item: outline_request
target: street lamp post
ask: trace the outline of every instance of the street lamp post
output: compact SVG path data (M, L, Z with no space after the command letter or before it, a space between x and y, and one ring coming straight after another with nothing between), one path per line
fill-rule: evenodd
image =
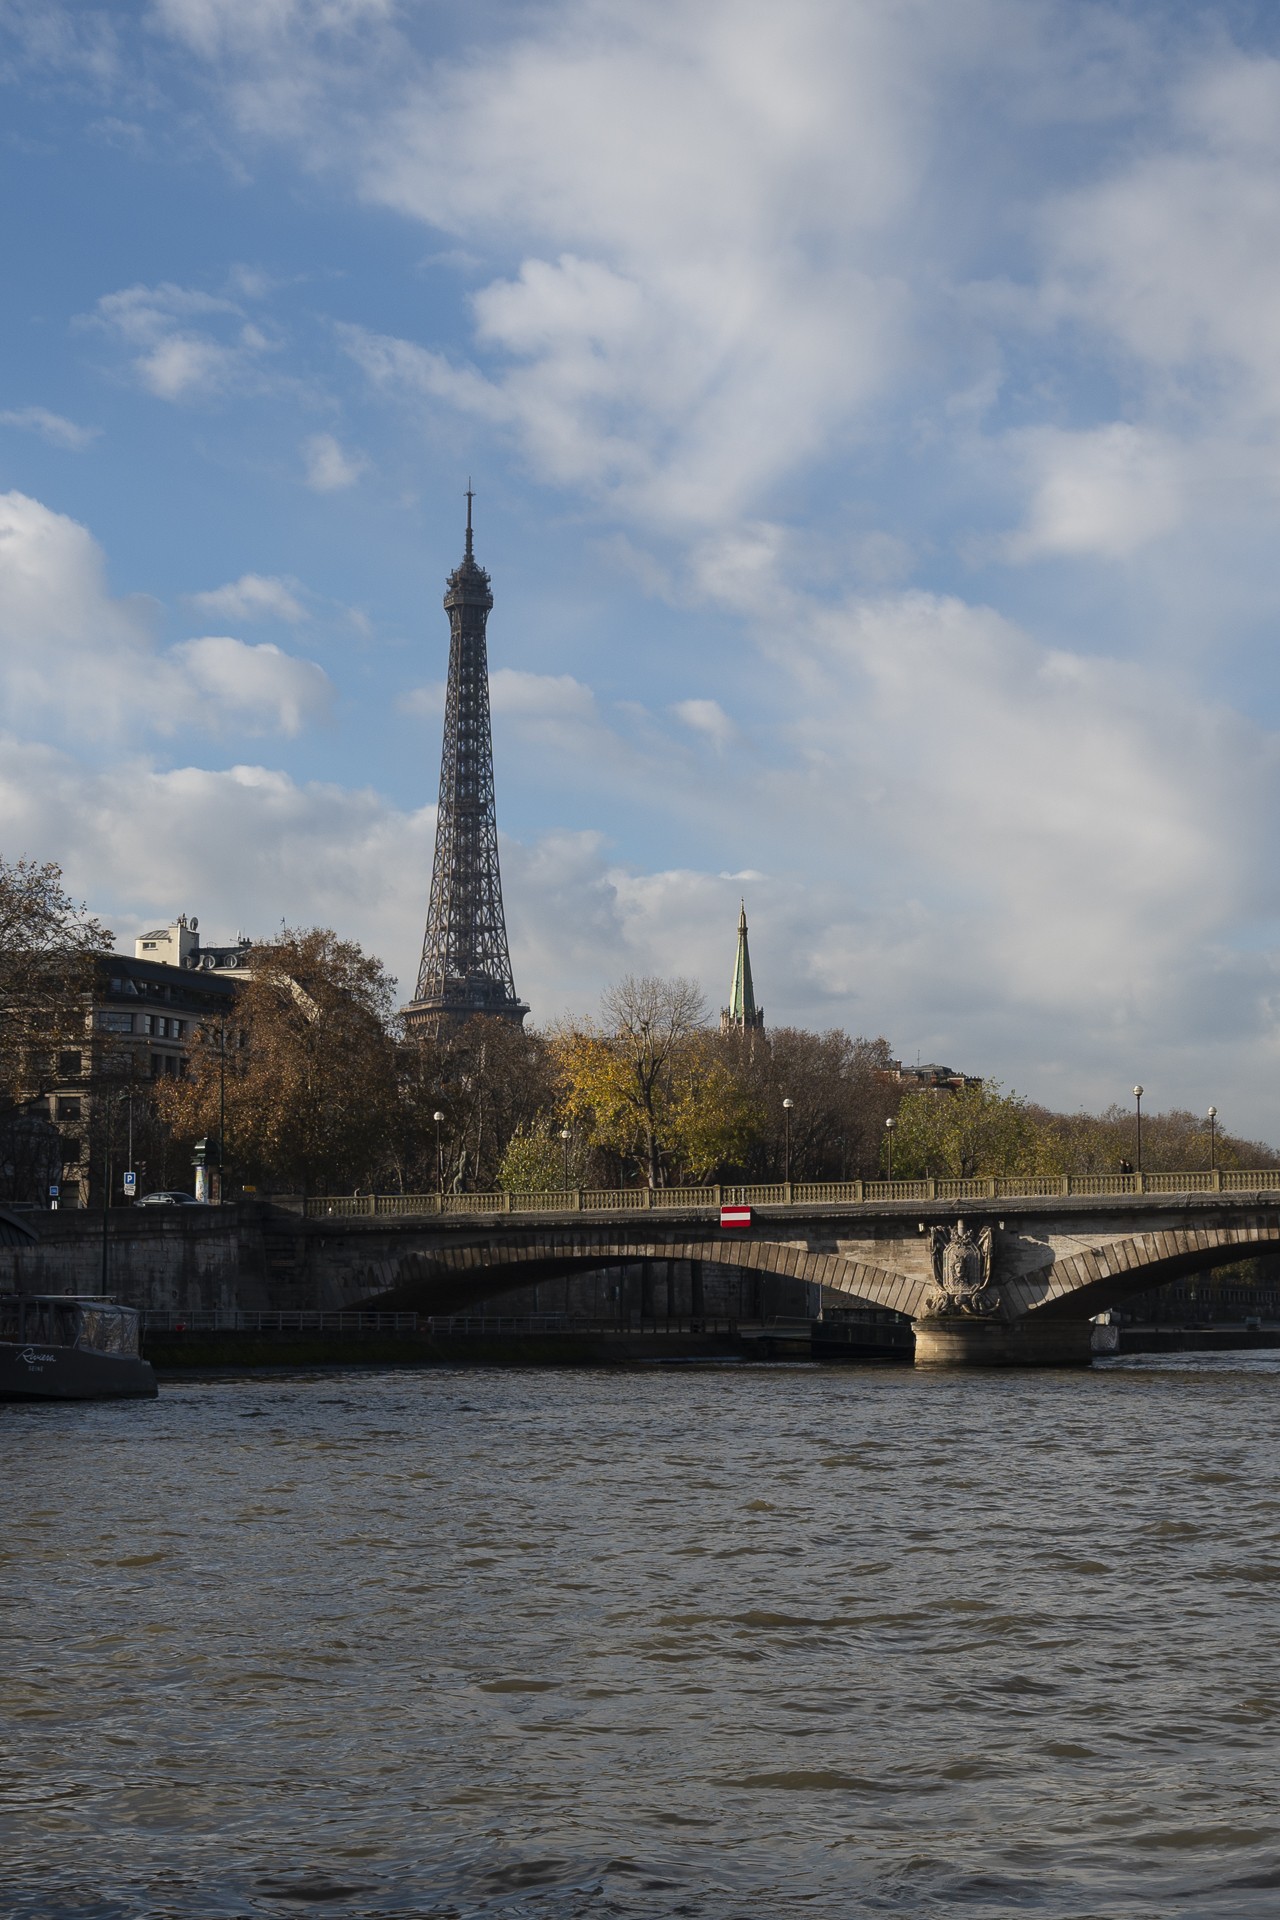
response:
M226 1021L224 1012L220 1024L219 1124L217 1146L218 1202L222 1203L225 1197L224 1151L225 1131L225 1076L226 1054Z
M125 1090L112 1094L107 1094L104 1099L104 1145L102 1206L103 1210L101 1253L101 1292L106 1294L108 1290L109 1264L108 1214L111 1204L111 1183L113 1118L118 1111L121 1100L125 1098Z
M1133 1090L1136 1106L1135 1161L1136 1171L1139 1176L1143 1174L1141 1101L1144 1091L1143 1085L1137 1084Z
M433 1114L433 1119L436 1127L437 1143L437 1186L438 1196L443 1194L443 1166L441 1133L440 1129L445 1118L443 1111L437 1109Z
M1209 1122L1210 1144L1210 1173L1216 1172L1216 1124L1217 1110L1215 1106L1211 1105L1208 1110L1207 1117Z
M563 1186L567 1190L569 1186L569 1147L572 1136L570 1128L564 1127L559 1134L562 1142L563 1164Z
M890 1184L893 1180L893 1140L896 1121L892 1116L885 1120L887 1148L887 1176Z
M784 1184L789 1184L791 1176L791 1113L794 1107L794 1101L788 1097L783 1100L782 1104L784 1119Z

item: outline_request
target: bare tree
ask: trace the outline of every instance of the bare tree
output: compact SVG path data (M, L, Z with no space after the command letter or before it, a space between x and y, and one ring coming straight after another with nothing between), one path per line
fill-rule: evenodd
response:
M739 1171L749 1180L779 1180L787 1157L794 1180L844 1180L876 1173L886 1115L896 1115L900 1096L890 1079L891 1051L886 1039L853 1038L840 1029L817 1033L782 1026L759 1036L730 1033L718 1037L718 1046L745 1083L764 1122ZM784 1113L784 1100L793 1103Z
M0 1108L16 1108L47 1092L54 1083L58 1046L84 1043L96 953L111 949L114 935L66 893L58 864L22 858L13 863L0 859Z
M662 1184L662 1157L666 1119L672 1107L670 1078L680 1049L706 1025L706 1003L697 984L683 977L667 978L628 976L606 992L601 1002L608 1029L609 1052L619 1072L615 1077L616 1094L632 1109L642 1137L650 1186Z

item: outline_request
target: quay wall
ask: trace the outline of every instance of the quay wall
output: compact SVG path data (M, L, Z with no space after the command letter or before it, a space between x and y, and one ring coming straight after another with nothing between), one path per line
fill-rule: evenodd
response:
M111 1293L126 1303L152 1311L219 1311L274 1307L267 1278L263 1233L231 1209L112 1209L105 1224L101 1210L72 1210L21 1216L37 1236L31 1246L0 1246L0 1290L39 1293Z
M474 1288L432 1275L431 1255L407 1250L404 1225L393 1220L325 1223L255 1201L217 1208L117 1208L107 1218L105 1280L102 1211L80 1210L19 1216L37 1236L32 1247L0 1246L0 1291L112 1293L123 1302L154 1313L281 1310L339 1311L357 1308L394 1289L422 1283L431 1297L414 1301L424 1311L449 1311L468 1305ZM674 1259L617 1264L488 1291L488 1312L521 1315L555 1312L598 1321L701 1317L741 1321L808 1315L817 1308L816 1290L782 1275L752 1274ZM845 1304L833 1292L827 1305Z

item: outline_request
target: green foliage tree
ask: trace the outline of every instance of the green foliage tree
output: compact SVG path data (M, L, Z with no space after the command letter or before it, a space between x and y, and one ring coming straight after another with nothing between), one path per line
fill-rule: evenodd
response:
M1136 1163L1135 1111L1114 1104L1099 1115L1080 1113L1063 1115L1035 1105L1027 1108L1040 1137L1040 1165L1044 1171L1079 1174L1114 1173L1122 1161ZM1191 1171L1208 1169L1211 1156L1219 1168L1267 1169L1280 1163L1280 1153L1266 1144L1236 1136L1220 1125L1215 1128L1212 1146L1208 1119L1182 1109L1143 1114L1143 1164L1146 1171Z
M1040 1168L1040 1136L1027 1104L1014 1093L1005 1094L994 1080L958 1090L924 1090L903 1096L897 1114L894 1147L894 1172L898 1178L933 1176L968 1178L980 1175L1032 1174Z
M520 1123L510 1137L500 1165L499 1184L505 1191L530 1193L555 1191L582 1184L582 1151L571 1131L567 1142L553 1115L543 1114L527 1125Z

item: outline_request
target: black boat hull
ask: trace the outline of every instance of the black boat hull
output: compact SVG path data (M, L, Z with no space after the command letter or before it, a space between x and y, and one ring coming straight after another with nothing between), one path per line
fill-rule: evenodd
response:
M158 1391L154 1371L149 1363L132 1355L117 1355L36 1342L20 1343L0 1342L0 1402L155 1397Z

